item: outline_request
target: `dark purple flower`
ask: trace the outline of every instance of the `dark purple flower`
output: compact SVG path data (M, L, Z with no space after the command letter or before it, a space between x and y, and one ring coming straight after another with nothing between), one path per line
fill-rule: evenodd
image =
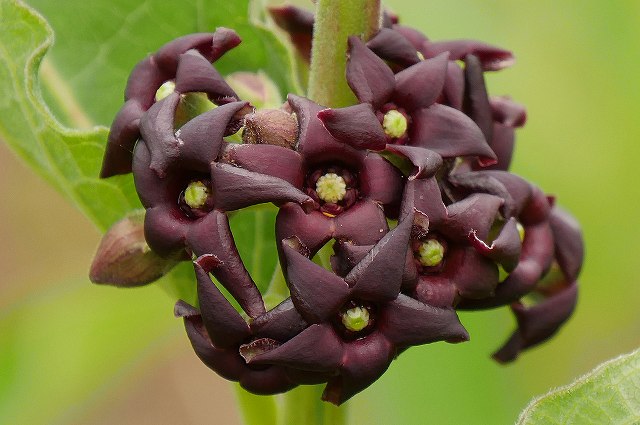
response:
M461 156L479 156L485 162L491 162L495 155L486 142L480 129L470 118L456 109L436 102L441 96L447 72L448 57L445 53L434 58L422 61L396 74L357 37L349 37L349 57L347 63L347 81L361 103L351 107L322 110L318 115L329 132L340 141L361 148L384 150L388 144L407 145L434 152L445 158ZM414 149L412 156L417 155ZM396 151L403 152L396 147Z
M240 43L240 39L234 31L224 28L218 28L215 33L203 33L191 34L174 40L166 44L155 53L137 64L129 77L125 93L125 102L112 123L101 172L101 178L130 173L133 148L140 135L140 122L142 115L155 103L157 90L166 82L175 81L175 91L179 93L196 92L206 92L211 101L217 104L222 104L237 100L237 96L211 64Z
M399 206L402 188L402 178L400 172L390 163L378 154L357 149L336 140L328 133L316 115L323 107L305 98L289 95L289 104L298 121L298 136L295 150L269 145L228 145L223 155L225 161L247 170L270 175L288 182L292 188L303 192L315 201L315 208L304 208L305 204L287 203L282 206L277 218L276 229L277 241L295 236L314 253L332 238L346 238L354 240L361 244L375 244L388 230L385 213L392 216ZM231 195L235 188L227 186L220 189L220 197Z
M320 383L326 380L325 375L306 371L294 371L282 366L274 365L254 366L247 363L246 359L251 359L257 353L276 347L290 339L309 326L295 309L289 298L273 309L253 319L248 324L217 288L209 276L209 272L223 265L217 257L210 255L205 255L198 258L194 263L198 285L199 311L181 300L177 303L175 309L176 316L183 317L187 334L198 357L211 369L226 379L238 381L243 388L258 394L272 394L286 391L302 383ZM262 302L262 298L257 293L254 303Z
M283 242L292 302L309 326L284 344L265 350L251 359L248 364L272 364L333 375L324 391L323 399L336 404L342 403L374 382L388 367L399 351L410 346L443 340L458 342L468 340L468 335L460 323L453 309L442 309L427 305L399 293L412 221L410 216L381 239L353 269L343 278L315 264L298 250L301 245L296 239Z

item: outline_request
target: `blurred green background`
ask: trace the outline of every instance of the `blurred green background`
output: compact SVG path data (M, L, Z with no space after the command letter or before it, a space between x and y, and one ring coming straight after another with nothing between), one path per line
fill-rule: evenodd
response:
M640 2L592 0L577 2L490 0L398 0L386 2L407 24L421 29L432 39L475 38L514 50L518 61L513 68L487 76L491 95L508 94L528 107L528 124L519 132L513 171L538 184L576 216L583 226L587 250L578 308L573 318L552 341L523 355L514 365L495 365L488 355L509 335L515 323L506 310L462 314L462 321L471 333L471 342L457 345L435 344L406 351L378 382L352 400L353 424L512 424L529 399L559 385L565 384L607 359L640 346L640 320L636 306L640 303L638 218L640 211L639 157L640 49ZM126 291L91 285L85 276L100 235L82 215L18 161L5 145L0 144L0 234L3 244L0 267L0 424L238 424L238 415L233 406L232 386L206 369L192 353L179 320L172 318L172 300L158 288L150 287ZM57 33L56 44L79 35L68 20L66 31ZM44 11L56 4L52 0L29 2Z

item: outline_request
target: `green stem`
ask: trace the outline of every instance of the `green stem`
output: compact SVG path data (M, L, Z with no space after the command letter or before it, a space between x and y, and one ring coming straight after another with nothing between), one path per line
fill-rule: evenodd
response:
M311 425L346 425L347 421L347 409L345 406L337 407L329 403L322 402L320 398L322 393L322 386L301 386L283 395L282 415L280 415L278 425L302 424Z
M347 40L350 35L356 35L366 40L378 31L380 23L380 0L318 0L316 8L316 17L314 31L308 97L318 103L330 107L342 107L356 104L356 100L345 79Z

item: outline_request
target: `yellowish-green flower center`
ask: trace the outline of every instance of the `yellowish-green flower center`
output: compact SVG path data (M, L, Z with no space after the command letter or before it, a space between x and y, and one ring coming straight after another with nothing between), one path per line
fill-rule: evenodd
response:
M209 188L201 181L192 181L185 190L184 194L184 198L185 202L190 208L195 209L201 208L205 205L210 194Z
M525 230L521 223L517 222L516 225L519 235L521 243L524 239L525 235Z
M424 242L420 245L419 252L419 260L422 265L426 267L430 267L439 265L442 261L444 256L444 248L442 244L435 239L431 239Z
M162 84L158 90L156 92L155 98L156 102L157 102L167 97L175 91L175 83L172 81L166 81L166 82Z
M390 110L384 115L382 123L385 134L389 136L394 138L398 138L404 136L407 130L408 125L407 118L401 113L396 110Z
M417 55L417 56L421 62L422 61L425 60L425 56L420 52L418 50Z
M349 330L354 332L358 332L366 328L370 321L370 314L367 308L358 306L346 310L342 315L341 320L344 326Z
M346 192L346 184L344 179L340 176L334 173L327 173L319 178L316 183L316 192L321 200L328 203L335 203L344 199Z

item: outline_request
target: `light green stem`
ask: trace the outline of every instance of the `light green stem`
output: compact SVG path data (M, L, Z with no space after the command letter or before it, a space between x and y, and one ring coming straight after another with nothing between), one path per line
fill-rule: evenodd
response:
M347 425L347 410L346 406L337 407L329 403L322 402L320 398L322 393L322 386L301 386L283 395L282 415L279 418L278 425L302 424L309 425Z
M328 107L342 107L356 104L356 99L347 83L345 76L346 64L347 38L351 35L356 35L366 40L378 31L380 23L380 0L318 0L316 10L316 16L313 39L308 97L318 103Z

